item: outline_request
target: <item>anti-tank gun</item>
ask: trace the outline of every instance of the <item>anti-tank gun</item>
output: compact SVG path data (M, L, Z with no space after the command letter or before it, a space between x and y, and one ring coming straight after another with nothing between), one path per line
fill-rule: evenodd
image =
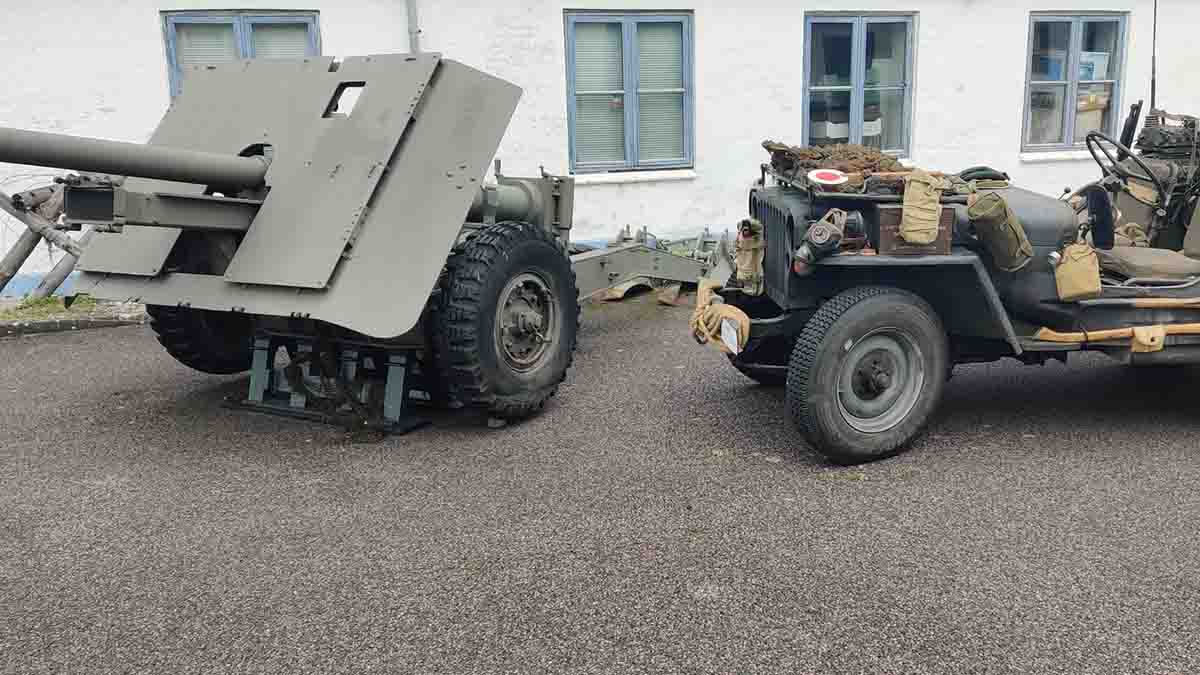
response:
M257 61L194 70L147 145L9 129L0 130L0 161L82 171L62 179L66 227L92 226L94 234L78 261L77 291L108 300L145 302L160 341L178 361L211 374L253 371L246 405L305 416L352 414L393 427L407 426L402 410L410 399L443 396L450 402L483 407L499 418L520 418L538 410L562 382L574 351L580 299L637 275L691 281L704 271L699 263L634 244L568 258L565 247L572 224L574 181L564 176L483 178L521 95L517 86L433 53L281 62ZM34 191L13 197L11 209L30 224L37 219L23 212L47 193ZM288 368L274 369L275 353L285 347L292 358Z

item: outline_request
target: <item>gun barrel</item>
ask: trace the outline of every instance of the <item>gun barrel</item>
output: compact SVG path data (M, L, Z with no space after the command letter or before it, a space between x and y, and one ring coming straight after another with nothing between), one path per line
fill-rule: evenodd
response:
M262 157L247 157L66 135L0 127L0 161L12 163L79 171L138 177L224 187L254 187L262 184L269 163Z
M494 214L497 220L530 221L534 219L534 214L542 208L541 201L535 192L526 186L518 184L504 184L491 187L495 190L497 202L494 206ZM476 194L468 213L467 220L476 221L482 218L486 208L486 196L482 187Z

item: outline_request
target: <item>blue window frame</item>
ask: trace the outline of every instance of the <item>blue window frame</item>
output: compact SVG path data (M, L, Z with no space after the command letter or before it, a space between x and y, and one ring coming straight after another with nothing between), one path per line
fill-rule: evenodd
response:
M692 15L688 13L611 13L569 12L565 13L569 144L570 168L575 173L675 168L691 168L694 164L694 126Z
M867 145L898 156L908 156L911 144L912 92L915 35L913 15L880 15L810 14L806 16L804 46L803 141L806 146L848 143Z
M181 92L185 67L256 58L299 58L319 55L321 50L318 13L314 11L276 12L222 10L216 11L162 12L169 76L170 90L172 98Z
M1125 57L1126 17L1125 13L1093 14L1031 14L1030 23L1024 118L1021 146L1023 151L1058 150L1082 147L1088 132L1096 130L1116 136Z

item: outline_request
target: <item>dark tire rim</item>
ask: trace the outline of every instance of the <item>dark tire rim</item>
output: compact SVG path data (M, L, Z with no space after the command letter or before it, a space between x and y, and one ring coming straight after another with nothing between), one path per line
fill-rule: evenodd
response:
M886 432L902 423L919 401L925 380L923 354L916 340L905 330L889 327L876 329L856 341L848 341L845 346L847 353L841 364L837 382L837 397L839 412L846 423L859 432L872 434Z
M517 372L527 372L537 369L554 353L559 318L561 311L558 300L545 278L536 272L526 272L513 277L500 292L497 308L495 327L495 339L498 352L508 367Z

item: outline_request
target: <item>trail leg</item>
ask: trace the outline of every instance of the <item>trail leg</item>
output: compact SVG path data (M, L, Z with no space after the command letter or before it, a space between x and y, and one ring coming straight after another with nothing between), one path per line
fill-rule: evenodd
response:
M43 298L51 296L74 270L78 260L77 256L65 252L62 257L49 273L45 275L40 283L30 295L34 298ZM89 229L79 240L80 247L85 248L92 238L94 230Z
M34 251L42 238L39 234L27 228L14 245L0 262L0 293L4 289Z

